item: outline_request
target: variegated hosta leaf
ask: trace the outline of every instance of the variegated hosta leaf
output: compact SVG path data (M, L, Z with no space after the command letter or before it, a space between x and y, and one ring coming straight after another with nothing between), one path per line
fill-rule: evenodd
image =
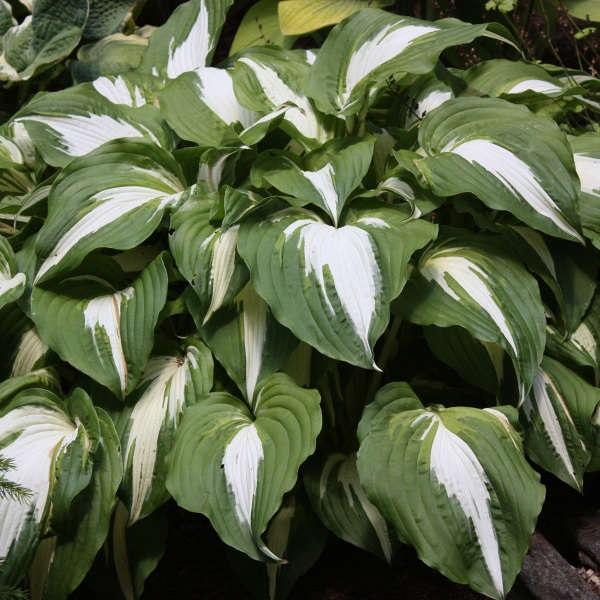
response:
M4 343L0 351L0 380L10 377L21 377L43 366L48 349L39 337L33 324L15 303L0 310L0 330L2 334Z
M420 259L416 276L412 278L398 302L398 310L409 320L418 324L445 327L456 325L463 327L479 340L498 344L511 356L519 381L520 400L524 398L532 383L542 358L545 341L545 315L537 282L520 264L503 253L490 240L466 235L448 239L428 250Z
M525 447L532 460L578 491L582 491L584 473L600 440L600 426L593 424L593 415L600 404L600 390L590 385L572 371L556 361L545 357L536 376L531 391L521 409L525 434Z
M31 317L35 323L41 339L65 361L108 388L118 397L123 398L137 386L154 342L154 329L166 299L168 277L165 265L165 256L161 254L143 271L132 285L124 289L115 290L106 282L94 276L79 276L63 280L57 285L46 288L34 287L31 303Z
M80 476L81 463L77 462L78 457L89 452L90 440L81 421L71 418L61 400L50 392L38 389L24 391L0 410L0 454L14 463L14 469L6 474L7 479L29 490L30 496L25 499L4 498L0 504L0 559L3 563L0 581L17 582L21 580L33 555L39 535L44 531L55 491L61 484L59 474L63 461L72 470L70 474L74 483Z
M170 248L180 273L188 280L198 297L200 303L195 317L200 317L200 324L206 324L221 307L230 303L246 282L248 277L247 270L237 254L236 249L239 232L239 224L227 228L217 227L210 223L211 207L207 202L198 201L194 202L190 201L173 215L171 226L175 230L170 239Z
M552 326L548 326L548 341L546 351L549 355L563 362L570 362L578 365L592 367L596 373L600 370L600 296L596 295L592 301L584 318L569 336L563 335Z
M24 158L21 150L15 141L4 135L0 135L0 169L17 168L21 168L24 164Z
M360 480L370 499L394 528L400 540L414 546L420 559L454 581L467 584L477 591L496 599L504 598L519 571L544 498L544 489L539 482L539 476L528 464L523 454L518 435L503 412L496 409L484 410L467 407L444 408L440 406L420 407L404 395L386 392L386 385L372 407L367 407L360 428L361 441L357 463Z
M304 476L305 486L312 505L321 520L335 535L348 542L381 557L390 563L392 556L392 544L386 521L378 510L368 498L358 478L355 455L332 454L319 467L308 470Z
M596 133L588 133L580 136L568 138L574 155L575 165L580 182L579 210L584 234L590 239L595 247L600 249L600 136Z
M419 130L419 141L426 158L414 161L436 195L449 196L464 193L473 193L489 208L508 211L532 227L551 235L569 240L583 241L578 229L577 200L578 186L572 158L565 135L552 120L533 114L524 106L497 99L465 97L449 101L425 118Z
M63 167L75 158L84 156L108 142L122 138L144 139L168 149L171 147L171 137L164 124L157 108L152 106L143 106L139 108L131 108L124 103L116 104L106 96L108 86L89 83L85 83L62 91L39 94L20 111L13 119L18 123L23 124L45 161L52 166Z
M565 295L561 286L556 260L552 254L544 236L537 231L523 225L509 224L505 229L506 241L505 248L510 251L515 258L523 262L526 267L543 281L553 293L559 311L557 317L564 323L567 311L565 304Z
M350 139L342 141L336 140L326 144L317 151L308 155L302 165L288 156L277 154L266 154L254 166L254 177L263 179L280 191L305 203L311 203L320 207L329 215L336 226L350 194L360 185L368 170L373 156L374 137L359 141Z
M36 246L38 255L42 260L36 275L36 284L78 266L90 251L98 248L129 249L138 245L152 233L160 223L164 212L177 206L182 199L184 188L180 168L170 154L148 143L136 141L119 141L108 144L87 156L74 161L60 173L50 193L48 216L38 235Z
M107 100L113 104L125 106L132 108L140 108L148 103L143 87L124 75L117 75L115 76L102 76L93 80L92 85L96 92L103 96Z
M455 96L452 87L444 81L442 81L435 76L427 76L409 89L408 94L408 103L407 112L404 125L407 129L424 118L428 114Z
M389 319L389 303L401 292L407 277L408 261L413 253L424 246L437 235L437 227L425 221L411 219L406 211L375 202L355 204L347 213L344 225L338 228L325 223L314 213L301 209L284 209L258 221L241 224L238 250L250 269L252 281L258 293L269 305L276 319L291 330L296 336L326 355L367 369L376 368L373 346L386 327Z
M281 503L284 494L292 488L296 480L298 470L307 457L314 452L316 439L321 427L320 399L317 391L300 388L287 375L275 374L265 380L258 390L253 416L244 402L225 393L212 393L184 413L171 456L167 488L180 506L188 510L205 514L209 519L223 541L257 560L281 560L264 543L262 536Z
M547 338L545 352L547 355L559 360L565 364L569 364L575 367L589 367L596 372L598 369L598 361L596 357L596 353L598 344L596 337L587 329L587 325L583 321L576 331L570 336L566 337L558 330L554 326L548 325L546 331Z
M330 122L317 112L310 101L305 95L306 80L311 67L306 58L306 54L296 51L268 48L252 48L237 56L234 66L233 77L235 94L244 106L268 119L283 110L283 121L281 127L293 138L311 148L319 146L332 137Z
M24 273L18 271L14 252L9 242L4 237L0 236L0 308L11 302L16 300L23 294L25 287L26 277Z
M239 103L234 92L232 76L229 70L210 67L204 67L183 74L167 85L160 95L161 108L166 120L181 138L195 142L201 146L214 147L222 147L240 145L240 134L246 129L255 124L259 117L255 112L247 109Z
M211 62L226 14L233 0L191 0L176 8L165 24L153 33L141 65L142 70L153 75L173 80L183 73L207 66Z
M129 514L130 525L151 513L169 497L164 486L167 472L166 457L172 446L182 412L210 391L213 381L213 361L210 352L198 339L189 338L181 354L154 356L148 362L139 386L139 392L132 396L132 405L125 410L122 419L126 424L122 438L123 456L125 470L123 491Z
M320 110L326 113L349 115L359 111L368 97L391 76L401 77L407 74L425 74L433 70L441 52L448 47L471 42L477 37L486 34L487 24L471 25L455 19L447 19L431 22L405 17L400 17L378 9L367 9L356 13L335 27L327 38L319 52L307 84L308 95L313 99Z
M32 141L26 130L24 124L13 122L0 128L0 197L7 194L21 197L25 195L35 193L35 188L39 178L46 167L40 160ZM0 213L8 212L4 206L7 198L3 198Z
M495 59L482 62L464 72L463 76L469 87L483 95L492 97L507 96L518 96L523 94L543 96L554 98L563 94L565 89L561 81L551 76L540 66L523 62L500 59Z
M14 25L3 34L0 58L0 80L21 81L30 79L37 71L67 57L80 41L88 14L88 0L36 0L32 7L32 15L25 18L19 25Z
M94 468L90 485L77 497L67 522L61 533L56 536L45 538L38 547L36 557L30 571L30 583L33 599L42 597L46 598L65 599L78 587L89 570L98 552L104 543L108 533L117 491L122 475L122 464L119 452L119 440L111 419L101 408L95 407L98 414L101 437L93 458Z
M11 377L16 377L28 374L36 369L43 360L48 352L48 347L38 335L34 326L23 331L14 354L11 370Z
M267 304L256 293L249 282L242 291L234 298L232 303L214 316L208 323L204 322L201 328L202 335L218 360L241 391L250 406L256 404L255 390L262 380L283 367L298 342L288 330L275 320ZM197 320L194 302L188 303L188 309Z

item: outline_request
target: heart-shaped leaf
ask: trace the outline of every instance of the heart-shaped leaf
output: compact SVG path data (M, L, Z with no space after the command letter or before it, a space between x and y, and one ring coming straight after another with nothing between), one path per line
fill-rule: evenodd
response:
M423 220L411 220L408 212L375 202L354 205L347 215L344 226L336 228L323 222L316 214L303 209L285 209L259 221L245 223L241 226L238 250L250 269L251 277L257 291L269 305L277 320L290 329L296 336L330 357L366 368L376 368L372 347L386 327L389 317L389 303L401 292L407 277L408 262L412 254L436 236L437 227Z
M357 463L360 480L370 498L394 528L400 540L413 546L422 560L454 581L468 584L475 590L497 599L504 598L520 569L544 498L544 488L539 482L539 476L528 464L522 452L518 435L502 411L463 407L444 408L437 405L427 408L415 406L415 399L386 388L381 390L372 407L367 407L359 430L361 441Z
M296 480L299 467L314 450L317 436L321 428L321 417L318 392L298 387L287 375L274 374L263 382L258 391L253 416L244 402L226 393L213 393L186 411L181 422L171 457L171 466L166 486L179 505L188 510L205 514L209 519L223 541L257 560L281 560L265 544L261 538L273 516L279 508L284 494L292 488Z
M35 287L32 295L31 316L42 340L64 360L108 388L117 396L123 398L134 389L141 376L154 343L154 329L166 299L168 278L164 255L159 255L140 275L132 285L124 289L113 290L93 276L78 276L64 280L58 285L49 288Z

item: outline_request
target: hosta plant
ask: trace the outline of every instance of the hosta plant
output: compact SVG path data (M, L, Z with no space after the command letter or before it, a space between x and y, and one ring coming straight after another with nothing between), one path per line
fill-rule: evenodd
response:
M502 28L450 19L423 21L370 8L353 13L331 30L320 48L240 47L219 65L212 60L231 0L190 0L149 36L113 34L79 56L78 85L35 95L0 128L0 325L3 337L0 400L0 506L0 583L30 589L32 598L64 599L80 585L100 552L114 568L126 598L137 598L164 551L164 508L167 501L207 517L259 597L282 598L320 555L327 531L403 569L394 557L402 543L414 547L419 558L451 579L493 598L503 598L516 580L543 504L542 470L583 493L585 473L600 468L599 375L600 299L596 290L600 228L600 134L595 124L600 82L585 74L522 61ZM513 59L491 59L464 71L448 60L456 46L482 44L488 54L503 46ZM11 64L5 39L3 71L24 77L54 55L38 52L27 65ZM136 61L102 61L114 46L135 49ZM30 28L46 3L34 2ZM93 55L93 69L81 67Z

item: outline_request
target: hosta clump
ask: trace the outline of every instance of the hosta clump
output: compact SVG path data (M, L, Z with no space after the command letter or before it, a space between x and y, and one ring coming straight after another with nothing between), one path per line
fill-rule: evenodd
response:
M333 28L320 49L293 50L270 46L243 49L216 66L211 62L230 3L224 0L191 0L142 42L112 35L79 58L101 54L114 42L136 46L137 59L118 68L99 59L87 72L91 80L54 92L40 93L16 112L0 130L0 221L0 321L5 341L0 392L0 453L3 480L22 493L0 496L0 581L7 586L29 586L35 598L66 598L83 580L105 541L126 598L138 597L164 550L164 505L171 497L182 509L206 515L222 540L235 550L240 572L256 573L258 596L283 597L322 552L326 530L392 563L398 544L411 544L424 563L492 598L504 598L519 571L545 497L538 468L582 492L585 473L600 468L598 403L600 312L596 287L600 189L600 134L585 116L597 108L598 81L583 75L516 61L490 60L467 70L445 67L442 52L460 44L509 42L495 25L473 25L452 19L427 22L372 9L357 12Z

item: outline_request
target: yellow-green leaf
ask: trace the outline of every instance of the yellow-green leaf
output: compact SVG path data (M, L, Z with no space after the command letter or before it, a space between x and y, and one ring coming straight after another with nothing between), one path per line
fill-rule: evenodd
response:
M302 35L339 22L354 13L365 8L382 7L393 3L385 0L374 1L364 0L286 0L279 3L279 25L284 35Z
M273 45L289 48L293 44L294 38L284 35L280 28L278 13L278 0L260 0L248 10L244 16L239 26L231 46L229 54L232 55L245 48L256 46Z

